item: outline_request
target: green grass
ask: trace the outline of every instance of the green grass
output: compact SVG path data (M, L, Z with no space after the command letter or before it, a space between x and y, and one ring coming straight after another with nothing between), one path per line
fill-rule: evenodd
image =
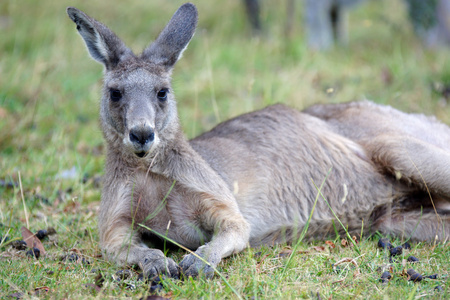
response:
M30 298L37 287L49 287L49 292L40 292L38 298L69 299L144 297L150 288L134 278L127 280L135 289L117 283L111 276L121 268L100 258L96 220L100 189L97 182L104 163L102 134L98 125L98 102L101 86L102 66L90 59L82 41L65 12L65 6L72 5L84 10L110 27L133 49L140 51L156 36L182 1L92 1L21 1L3 0L0 7L0 180L18 182L21 177L22 187L0 187L0 234L20 238L20 226L26 226L25 203L31 231L53 226L59 233L43 243L49 255L36 261L0 245L0 299L19 291ZM433 114L446 123L450 124L450 106L436 88L450 84L450 49L425 50L412 32L401 0L372 1L353 10L350 16L350 41L348 47L322 52L311 51L306 47L300 4L296 10L295 25L290 38L284 36L285 2L263 1L263 20L266 31L261 37L252 37L240 1L203 1L196 1L200 16L198 31L174 71L173 86L177 97L181 121L187 135L193 137L227 118L277 102L282 102L301 109L314 103L333 103L368 98L406 111ZM358 245L361 256L352 247L340 247L340 239L336 238L337 247L331 250L322 242L300 243L284 273L287 259L276 257L282 251L288 249L286 245L248 249L223 261L218 268L230 285L244 298L254 299L319 298L449 298L450 244L414 244L410 253L422 260L413 268L424 274L439 273L439 279L413 284L401 275L405 265L395 264L394 277L388 285L381 285L379 268L387 263L386 255L376 248L376 241L364 237ZM183 299L238 298L219 276L212 279L164 280L164 289L158 294ZM60 261L72 249L77 249L90 261L89 265ZM354 267L343 265L340 271L333 271L331 265L345 257L355 258L361 274L354 278ZM103 270L105 280L101 292L84 288L84 284L96 282L95 270ZM168 254L179 262L184 252L179 251ZM72 169L72 176L64 179L60 174ZM441 285L445 291L435 292L435 285Z

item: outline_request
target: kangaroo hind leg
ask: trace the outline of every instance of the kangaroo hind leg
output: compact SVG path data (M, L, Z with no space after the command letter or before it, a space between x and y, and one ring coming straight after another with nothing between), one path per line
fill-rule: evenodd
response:
M443 196L448 199L450 198L450 152L432 144L423 141L413 137L403 136L381 135L376 138L371 140L367 146L372 156L372 160L384 171L390 173L403 182L416 186L423 191Z
M450 211L436 211L428 209L417 210L399 213L399 212L391 214L387 213L375 220L374 229L379 231L384 234L390 234L397 237L410 238L413 240L422 241L444 241L450 239Z

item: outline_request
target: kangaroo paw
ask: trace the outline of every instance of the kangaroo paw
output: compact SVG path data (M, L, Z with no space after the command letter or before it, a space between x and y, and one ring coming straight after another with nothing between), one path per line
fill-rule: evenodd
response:
M151 249L148 253L144 258L140 264L140 266L143 271L145 278L154 278L160 275L166 275L175 278L179 278L179 268L177 264L170 258L165 257L162 251L154 249Z
M206 246L202 246L194 253L197 255L191 254L185 256L183 260L180 262L180 266L185 276L189 276L196 277L202 275L208 278L212 278L214 274L214 269L220 260L220 257L214 254L214 252ZM204 260L200 259L199 256L204 259ZM208 264L204 261L205 260L209 263Z

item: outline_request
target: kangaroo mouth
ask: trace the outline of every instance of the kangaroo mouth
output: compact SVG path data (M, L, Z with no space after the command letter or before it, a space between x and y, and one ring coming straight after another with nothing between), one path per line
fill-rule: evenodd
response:
M145 156L146 156L147 152L143 151L141 152L134 153L139 157L142 158Z

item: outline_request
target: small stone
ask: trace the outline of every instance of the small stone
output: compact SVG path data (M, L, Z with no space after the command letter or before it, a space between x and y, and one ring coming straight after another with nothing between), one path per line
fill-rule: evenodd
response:
M409 280L415 282L420 282L423 278L421 274L417 273L414 269L411 268L407 270L407 274L410 276Z
M17 250L22 251L27 249L27 245L25 241L21 240L17 240L19 241L13 241L11 244L13 248Z
M91 262L83 257L81 263L82 261L82 264L90 265L91 263Z
M390 264L394 263L398 263L400 262L396 259L391 258L393 257L389 257L389 263L392 263Z
M382 273L381 278L390 279L392 278L392 276L389 271L386 271Z
M410 277L410 281L416 282L420 282L422 279L422 275L418 273L414 273L416 274L412 274Z
M33 248L26 252L26 254L27 256L34 257L37 259L39 259L40 255L40 250L37 248Z
M442 292L443 290L442 286L438 285L433 289L439 292Z
M332 266L332 269L334 272L339 274L340 273L345 269L341 266L340 265L336 266L334 264L330 265Z
M0 187L11 189L15 187L17 187L20 185L17 183L12 181L0 180Z
M407 242L406 242L402 245L403 249L410 250L411 250L411 245Z
M381 276L380 281L384 284L388 283L389 281L392 277L392 276L389 271L384 271L386 272L383 272Z
M404 249L400 246L393 248L390 249L390 255L393 256L397 256L402 254L403 250Z
M408 262L413 263L419 262L419 259L413 256L409 256L407 259Z
M133 273L131 270L125 269L124 270L120 270L115 273L115 275L116 275L118 279L123 280L127 279L132 277Z
M78 261L79 258L77 254L73 253L71 254L70 254L64 257L63 260L69 262L74 262Z
M418 273L413 269L411 268L407 270L407 274L411 276L413 274Z
M34 235L40 240L41 240L45 238L45 236L46 238L48 234L47 230L40 230Z
M0 244L1 242L5 243L9 240L9 236L2 237L0 234Z
M388 249L388 250L392 248L393 248L393 246L390 242L389 239L385 238L380 238L378 242L378 247L384 249Z

